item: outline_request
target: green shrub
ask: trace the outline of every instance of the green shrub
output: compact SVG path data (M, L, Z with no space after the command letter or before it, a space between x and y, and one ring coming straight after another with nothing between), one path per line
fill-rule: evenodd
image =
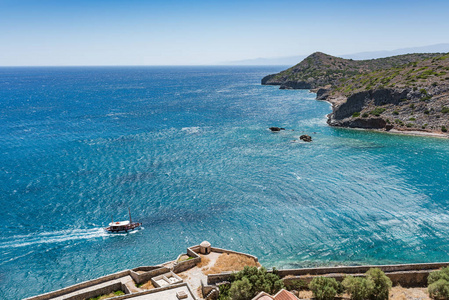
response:
M295 280L290 280L286 282L284 282L285 288L290 291L295 290L297 291L306 289L308 288L308 284L303 280L299 279Z
M369 116L368 113L363 113L362 116L363 118L367 118Z
M443 106L441 112L444 113L449 113L449 107L447 107Z
M424 112L424 114L429 114L430 112L427 108Z
M309 288L313 293L314 297L318 300L333 300L337 294L342 293L343 289L341 285L334 278L322 277L316 277L309 283Z
M369 298L371 300L387 300L389 296L389 291L392 287L392 283L390 279L385 275L385 273L378 268L371 268L364 274L366 274L366 278L367 280L371 280L373 282L374 286Z
M352 115L353 118L359 117L360 116L360 112L354 112Z
M399 115L399 112L395 110L394 112L393 110L393 115Z
M415 108L415 104L413 102L412 105L411 103L409 107L412 109L413 109Z
M408 121L416 121L416 118L412 117L408 119L410 120Z
M252 291L253 285L248 281L250 280L246 277L245 276L242 280L238 280L232 283L230 288L229 291L229 296L234 300L244 300L251 299L253 296Z
M270 294L274 294L284 287L283 282L277 274L275 269L273 269L273 273L268 273L265 268L249 267L245 267L242 271L232 274L230 281L231 283L230 288L222 288L220 291L220 300L234 299L243 300L252 298L262 291L264 291Z
M428 286L428 291L431 298L436 299L445 299L443 300L449 299L449 283L447 280L443 279L439 279L438 281L434 282Z
M446 127L444 126L441 127L442 132L447 132L448 131Z
M408 123L407 122L406 127L411 128L409 127L413 127L413 124L412 123Z
M370 280L365 279L367 278L360 277L346 276L342 283L345 288L347 293L350 295L350 299L355 300L361 300L368 299L374 287L374 283Z
M426 95L427 95L427 90L423 88L419 90L420 93Z
M449 282L449 267L445 267L440 270L434 271L429 274L428 279L428 283L429 285L441 279L443 279Z
M386 109L381 107L377 107L369 113L373 114L372 115L376 116L380 116L380 114L384 112Z

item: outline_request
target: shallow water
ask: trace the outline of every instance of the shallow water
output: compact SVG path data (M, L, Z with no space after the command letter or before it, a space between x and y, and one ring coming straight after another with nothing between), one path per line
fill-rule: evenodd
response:
M366 131L332 128L327 126L325 115L331 111L329 103L314 100L315 95L304 91L280 90L276 87L259 85L264 75L280 71L284 67L171 67L93 68L0 68L0 197L2 228L0 239L0 295L7 299L23 298L56 289L120 270L143 265L152 265L173 259L187 247L208 239L215 246L256 254L264 266L283 268L324 265L344 265L447 261L449 249L448 176L449 141L443 139L392 135ZM144 229L131 234L109 235L102 230L114 215L115 220L126 219L128 206L132 208L133 219L143 222ZM312 135L312 144L297 141L303 133ZM286 127L286 131L274 134L267 130L271 126Z

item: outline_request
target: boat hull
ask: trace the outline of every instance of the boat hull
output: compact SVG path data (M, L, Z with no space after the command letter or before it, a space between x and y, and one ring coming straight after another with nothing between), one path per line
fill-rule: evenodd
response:
M111 226L104 228L105 231L109 233L126 233L129 231L131 231L139 229L141 227L142 223L137 223L137 222L135 223L131 223L127 225L123 226Z

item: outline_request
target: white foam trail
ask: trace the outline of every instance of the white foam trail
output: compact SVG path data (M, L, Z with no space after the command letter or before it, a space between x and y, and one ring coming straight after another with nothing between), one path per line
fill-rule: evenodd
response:
M109 236L102 228L94 228L92 229L80 229L68 230L49 232L44 232L35 234L23 235L18 235L11 237L7 239L0 239L0 249L24 247L32 245L45 244L65 242L65 241L74 240L90 239L95 238Z

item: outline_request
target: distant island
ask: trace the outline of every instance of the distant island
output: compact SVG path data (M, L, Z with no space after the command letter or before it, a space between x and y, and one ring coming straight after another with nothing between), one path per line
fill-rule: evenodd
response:
M262 85L279 85L281 89L308 89L317 93L317 100L326 100L332 104L333 110L328 116L328 125L355 128L376 129L397 132L413 132L427 134L435 133L446 134L449 128L449 53L431 53L408 54L369 60L356 60L339 58L316 51L298 64L279 73L266 76L262 80Z

